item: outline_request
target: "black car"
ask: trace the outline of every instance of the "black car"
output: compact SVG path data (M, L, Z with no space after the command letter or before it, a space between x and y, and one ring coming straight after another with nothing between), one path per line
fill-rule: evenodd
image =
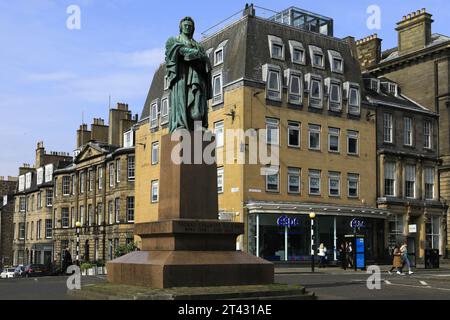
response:
M30 277L47 276L49 275L49 271L47 267L45 265L41 264L31 264L26 266L24 271L22 274L23 277Z

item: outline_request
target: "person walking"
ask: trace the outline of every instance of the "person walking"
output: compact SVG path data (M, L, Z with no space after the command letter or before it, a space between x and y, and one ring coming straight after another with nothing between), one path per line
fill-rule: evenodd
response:
M402 262L401 253L399 245L396 245L393 252L393 260L391 269L387 272L391 275L395 268L396 270L397 268L397 274L401 275L405 275L404 274L402 271L403 264Z
M318 255L320 259L319 264L319 268L321 268L325 267L326 262L326 258L327 248L325 247L323 243L321 243L318 250Z
M349 268L353 268L354 264L353 259L353 251L352 244L353 243L349 242L347 244L346 250L347 264Z
M409 259L408 256L407 245L406 240L400 248L401 257L402 261L402 269L405 265L406 264L408 268L408 273L409 275L413 274L413 272L411 268L411 264Z
M341 243L339 250L339 255L341 263L341 268L344 270L348 269L347 268L346 247L344 241L343 243Z

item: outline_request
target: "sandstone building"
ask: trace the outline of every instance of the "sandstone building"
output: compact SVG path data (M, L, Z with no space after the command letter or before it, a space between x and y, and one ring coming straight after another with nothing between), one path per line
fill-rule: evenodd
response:
M13 221L14 211L14 196L17 186L17 177L8 177L5 179L2 175L0 178L0 267L8 266L13 264L13 249L14 227Z

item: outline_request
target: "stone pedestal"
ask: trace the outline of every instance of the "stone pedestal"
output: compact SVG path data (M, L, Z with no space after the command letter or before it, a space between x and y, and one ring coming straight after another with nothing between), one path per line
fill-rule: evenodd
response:
M272 263L240 251L236 251L236 238L244 232L244 223L223 222L218 220L217 177L217 165L203 162L194 165L194 150L204 151L207 143L200 141L200 148L195 148L194 133L190 137L191 163L174 164L171 157L172 151L178 143L171 141L171 135L164 135L161 140L161 162L158 221L135 225L135 233L142 238L142 251L133 252L108 263L108 281L112 283L145 286L157 288L223 286L271 284L274 280L274 267Z

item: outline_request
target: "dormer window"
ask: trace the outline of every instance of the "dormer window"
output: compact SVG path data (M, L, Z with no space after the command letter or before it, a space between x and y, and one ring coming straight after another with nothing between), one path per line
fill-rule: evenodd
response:
M328 53L331 67L331 71L335 73L343 73L344 64L343 59L340 53L336 51L330 50L328 50Z
M309 93L309 106L315 108L322 108L323 94L322 83L322 79L321 77L317 75L308 74L304 77L306 78L306 83Z
M214 52L214 66L217 66L223 63L224 62L225 48L226 45L228 41L227 39L219 44L217 48Z
M290 40L289 42L291 57L292 63L298 64L305 65L305 57L306 59L305 51L304 47L302 43L296 41Z
M134 146L134 139L133 130L130 130L124 133L124 147L126 148L130 148Z
M310 53L312 64L313 67L317 68L324 69L325 65L324 64L324 55L322 49L318 47L313 46L309 46Z
M266 83L266 98L272 100L281 101L281 89L282 85L281 80L281 69L279 66L267 64L263 66L263 79Z
M270 51L270 55L272 59L284 60L285 59L284 44L282 39L281 38L269 35L268 38Z
M380 88L380 81L377 79L370 79L370 89L378 93Z
M169 121L169 99L168 97L164 97L162 100L161 107L161 125L167 124Z
M151 104L150 117L150 129L156 129L158 126L158 100L156 100Z
M338 112L341 111L342 107L342 88L341 83L340 81L335 79L328 78L324 81L326 86L329 99L328 100L329 110Z
M388 83L388 89L389 93L395 95L396 97L398 92L398 88L397 84L393 83Z
M168 90L169 88L169 84L168 77L167 74L164 78L164 90Z
M286 82L288 87L288 102L292 104L300 105L302 104L303 94L302 96L303 90L303 78L301 72L296 70L289 69L285 71Z
M361 102L360 89L359 84L355 83L345 82L344 86L346 93L346 97L348 101L348 112L349 114L358 115L360 114L360 106Z
M222 74L221 72L216 74L213 77L213 105L215 105L219 104L223 102L223 85Z

